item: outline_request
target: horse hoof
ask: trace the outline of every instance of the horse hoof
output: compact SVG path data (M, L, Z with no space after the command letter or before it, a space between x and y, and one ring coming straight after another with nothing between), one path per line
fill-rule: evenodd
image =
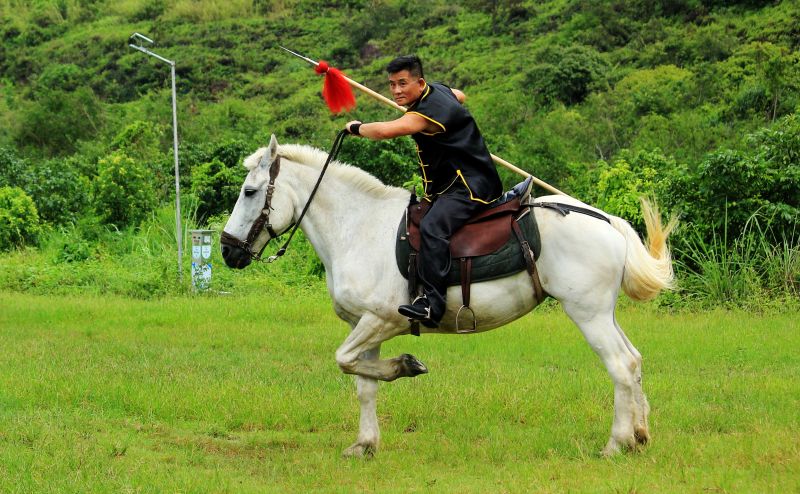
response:
M650 440L650 436L648 430L645 428L634 428L634 435L636 442L637 446L643 446L647 444Z
M407 376L412 377L422 374L428 373L427 367L421 362L413 356L409 354L404 354L400 356L401 360L402 367L407 371Z
M343 451L342 456L345 458L357 458L370 459L374 457L376 450L376 446L369 444L365 444L355 443Z
M618 455L621 451L620 445L612 437L608 442L601 452L601 457L609 458Z

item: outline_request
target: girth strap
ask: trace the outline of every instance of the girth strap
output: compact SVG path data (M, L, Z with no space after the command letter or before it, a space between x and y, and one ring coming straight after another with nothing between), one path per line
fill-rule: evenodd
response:
M563 203L551 202L534 202L529 206L551 209L559 212L562 216L566 216L571 212L575 212L590 216L604 221L610 224L611 223L608 217L596 211L586 208Z
M537 305L543 301L545 296L538 274L533 252L523 234L516 218L512 223L512 229L520 244L526 264L526 268L528 273L531 278L534 290L534 295Z

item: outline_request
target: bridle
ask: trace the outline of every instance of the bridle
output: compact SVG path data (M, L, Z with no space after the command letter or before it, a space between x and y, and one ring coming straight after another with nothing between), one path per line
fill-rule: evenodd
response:
M244 250L252 260L270 263L284 255L292 239L308 209L317 191L328 166L338 155L343 139L349 133L345 130L341 130L337 135L327 159L323 166L318 179L297 221L291 224L281 233L276 232L269 220L270 213L273 209L271 205L275 187L275 182L280 171L281 159L280 155L276 155L275 159L271 164L269 170L270 179L265 192L265 202L260 214L253 223L244 242L225 231L221 232L220 240L221 244L240 248ZM290 228L292 229L288 238L275 255L269 257L265 262L262 258L262 254L269 243ZM253 244L265 228L269 235L268 240L256 254L253 250ZM261 160L268 158L266 153ZM260 161L259 166L263 165Z
M271 164L269 170L269 182L266 189L264 205L259 215L253 223L244 241L240 240L227 232L223 231L220 238L221 244L225 245L238 247L242 249L254 260L261 261L261 255L266 247L272 239L278 236L269 220L270 213L273 209L271 205L275 187L275 182L280 171L281 159L279 154ZM267 241L258 253L254 252L252 247L255 241L265 228L270 236L269 240ZM267 159L267 154L265 153L261 160ZM263 164L259 162L259 167Z

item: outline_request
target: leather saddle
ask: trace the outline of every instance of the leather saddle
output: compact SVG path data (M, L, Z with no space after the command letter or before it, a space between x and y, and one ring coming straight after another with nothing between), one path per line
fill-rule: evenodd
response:
M470 332L475 330L477 325L475 315L469 307L471 281L484 281L510 275L526 269L531 276L537 302L541 302L544 297L536 270L535 261L539 254L540 247L539 236L534 217L530 214L532 179L528 178L503 195L495 205L472 218L451 237L450 250L452 262L451 275L457 275L462 289L462 306L459 310L456 319L456 332ZM398 231L397 261L401 271L409 280L409 296L413 299L418 291L416 275L419 259L420 237L419 226L422 219L432 205L429 201L417 202L414 196ZM461 330L459 319L464 309L472 313L471 329ZM412 327L412 334L418 334L418 328ZM459 284L452 283L454 276L449 276L449 284Z

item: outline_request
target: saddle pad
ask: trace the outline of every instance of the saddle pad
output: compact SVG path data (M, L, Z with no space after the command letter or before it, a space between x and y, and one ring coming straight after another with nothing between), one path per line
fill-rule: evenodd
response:
M511 235L509 239L495 251L489 254L472 258L472 282L487 281L504 277L526 270L526 265L520 245L515 236ZM404 239L406 230L405 217L402 217L399 225L396 238L396 257L397 265L402 275L407 279L409 266L409 255L412 249L407 238ZM520 220L519 225L535 256L538 260L541 247L539 232L533 211L529 210ZM447 280L448 286L459 286L461 282L461 270L459 258L453 258Z

